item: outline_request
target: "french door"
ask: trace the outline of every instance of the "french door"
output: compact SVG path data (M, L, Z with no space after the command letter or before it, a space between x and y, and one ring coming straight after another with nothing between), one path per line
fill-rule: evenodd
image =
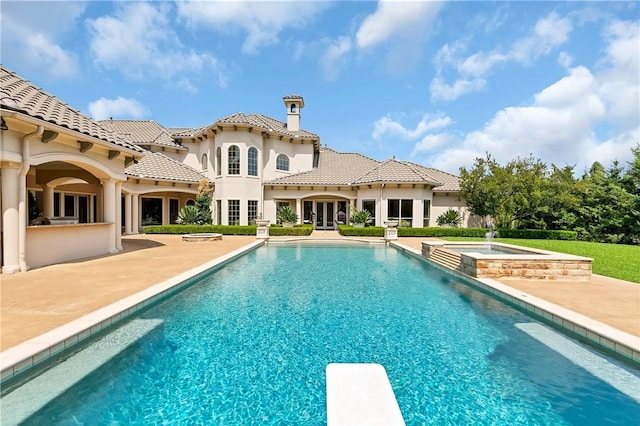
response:
M335 214L334 209L334 201L327 202L323 202L319 201L316 204L316 220L315 229L320 230L335 230L335 223L334 218Z

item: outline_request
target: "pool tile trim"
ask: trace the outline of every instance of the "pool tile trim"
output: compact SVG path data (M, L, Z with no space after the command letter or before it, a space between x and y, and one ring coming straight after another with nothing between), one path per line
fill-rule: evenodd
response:
M0 352L0 383L4 383L34 367L38 366L62 352L75 346L105 329L130 317L142 310L193 283L194 279L210 270L221 266L265 244L264 240L259 240L241 248L168 279L139 292L86 315L27 341Z
M390 242L389 244L406 253L428 262L436 267L452 273L472 283L478 287L504 301L516 306L521 310L535 317L552 323L559 328L586 340L591 344L606 351L613 352L623 358L635 364L640 364L640 337L622 331L596 320L504 284L490 278L475 278L445 267L424 257L420 251L396 242Z

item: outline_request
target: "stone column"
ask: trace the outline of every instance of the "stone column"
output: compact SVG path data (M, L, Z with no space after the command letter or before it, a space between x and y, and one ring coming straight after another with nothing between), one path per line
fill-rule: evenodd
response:
M13 273L20 272L19 257L19 194L18 192L21 166L18 164L2 164L2 213L3 235L2 240L4 257L2 269L2 273Z
M303 215L301 204L301 200L302 199L298 198L296 200L296 212L298 215L298 222L299 224L304 223L303 220L304 220Z

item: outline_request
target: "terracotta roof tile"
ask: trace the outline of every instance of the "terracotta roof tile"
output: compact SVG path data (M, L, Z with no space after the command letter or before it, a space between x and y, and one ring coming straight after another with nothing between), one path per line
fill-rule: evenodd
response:
M205 176L200 172L195 169L181 163L161 153L148 151L145 155L137 164L133 164L126 169L125 173L130 176L146 179L152 179L174 181L194 183L199 183Z
M389 182L398 183L416 183L429 184L435 186L434 191L442 192L447 191L459 191L459 177L431 168L426 167L410 162L392 159L383 162L375 160L360 154L352 153L341 153L329 148L322 148L319 154L318 166L311 171L299 173L265 182L268 185L352 185Z
M291 131L287 129L286 123L261 114L247 114L239 112L240 113L231 114L216 121L212 126L228 124L244 125L270 132L274 132L285 136L289 136L307 139L319 139L319 136L303 129L296 131Z
M172 137L169 131L155 121L149 120L104 120L99 122L102 126L120 134L127 135L132 142L138 145L148 145L169 147L182 150L187 150L187 148L175 142Z
M117 146L139 152L144 152L141 148L133 145L119 134L107 129L54 96L37 87L27 80L19 76L0 64L0 109L13 110L54 124L112 144Z

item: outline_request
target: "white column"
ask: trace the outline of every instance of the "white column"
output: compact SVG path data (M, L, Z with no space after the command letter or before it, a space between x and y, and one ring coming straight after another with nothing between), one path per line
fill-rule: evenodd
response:
M46 184L43 187L43 202L44 216L49 217L54 217L54 188Z
M2 273L15 273L20 271L19 258L19 196L18 192L20 173L20 165L9 165L3 164L2 169L2 214L3 236L2 240L4 257L2 269Z
M94 216L95 218L95 211L94 207L95 199L96 195L90 195L89 198L89 207L88 212L89 210L89 215L88 222L90 223L94 223L95 221Z
M139 202L140 202L138 193L133 195L132 206L132 233L137 234L139 233L140 226L139 209Z
M132 233L132 211L131 207L132 201L132 194L128 193L126 193L125 195L124 193L125 199L125 234L127 235Z
M103 218L104 222L112 224L108 240L108 253L117 253L118 251L116 244L116 225L117 227L116 218L116 187L115 180L111 179L101 179L103 190Z
M301 224L303 223L303 214L301 204L301 200L300 198L296 198L296 212L298 215L298 223Z
M116 217L116 247L119 252L123 251L122 243L121 239L122 235L122 190L121 192L122 185L122 181L117 181L115 185Z

